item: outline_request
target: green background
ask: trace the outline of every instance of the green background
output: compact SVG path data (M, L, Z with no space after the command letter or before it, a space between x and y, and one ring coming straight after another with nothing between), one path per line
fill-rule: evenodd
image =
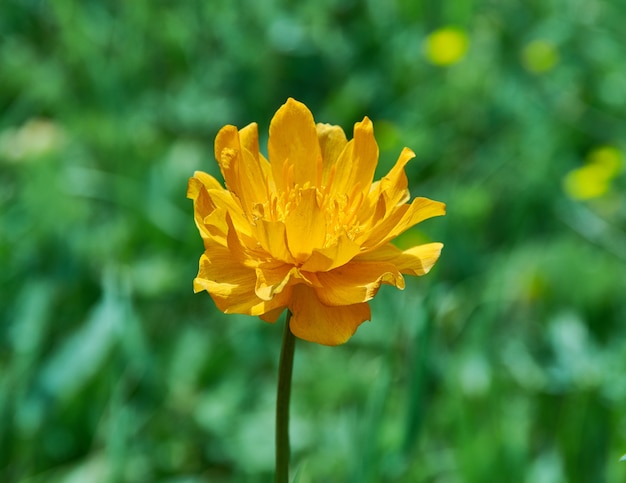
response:
M188 177L198 168L219 176L211 143L223 124L259 123L263 145L272 114L290 95L306 103L318 121L339 124L349 131L365 114L372 119L381 150L379 175L390 168L404 145L418 155L408 167L411 193L447 202L448 216L427 221L398 240L401 245L431 240L446 244L439 263L427 277L408 280L404 293L385 286L372 303L373 316L346 345L330 348L299 341L296 350L292 407L293 466L301 482L626 482L626 390L626 208L623 171L601 197L582 202L569 198L563 189L564 177L600 145L626 149L626 9L620 1L582 0L337 1L80 1L3 0L0 13L0 482L263 482L272 480L275 383L283 322L271 326L251 317L220 314L207 294L191 293L202 245L185 192ZM465 31L471 46L458 64L440 68L427 61L423 47L427 34L451 24ZM547 59L529 59L527 46L538 39L549 45Z

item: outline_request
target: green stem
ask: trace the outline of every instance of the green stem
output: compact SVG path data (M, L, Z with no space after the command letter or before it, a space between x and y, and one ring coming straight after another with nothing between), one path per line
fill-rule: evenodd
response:
M295 346L295 338L289 327L291 316L291 312L287 310L280 357L279 367L276 412L276 464L275 483L288 483L289 473L290 446L289 439L289 406Z

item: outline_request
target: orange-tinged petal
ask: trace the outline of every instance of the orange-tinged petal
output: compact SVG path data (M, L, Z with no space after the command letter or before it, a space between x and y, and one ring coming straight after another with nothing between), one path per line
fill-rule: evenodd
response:
M349 141L335 164L336 168L330 191L336 196L347 193L351 193L356 189L364 193L368 193L371 185L378 160L379 149L374 136L372 123L366 116L363 121L355 124L353 140Z
M290 187L287 174L293 169L293 182L303 187L307 182L314 186L320 185L322 166L322 157L315 124L312 114L304 104L289 98L287 102L276 112L270 124L268 150L273 176L277 189L283 191Z
M283 263L266 263L258 266L255 270L257 281L256 279L255 292L258 297L264 300L270 300L276 293L280 293L288 283L290 278L297 275L297 269L291 265Z
M277 308L269 311L263 314L259 315L259 316L262 320L266 322L273 323L279 318L283 311L284 311L285 307L279 307Z
M347 234L343 233L338 238L335 243L326 247L318 249L314 249L311 255L302 266L300 270L311 272L327 271L345 264L357 255L361 249L360 245L352 241Z
M265 314L277 308L286 306L290 296L290 290L285 290L270 300L266 301L259 299L255 293L256 275L254 269L248 268L233 261L228 249L219 246L215 246L203 254L200 259L198 276L194 279L194 292L205 290L210 294L219 309L225 313L236 313L252 315L260 315Z
M369 301L374 297L383 283L396 286L397 288L404 289L405 285L403 277L396 266L391 263L376 261L357 262L353 261L341 267L330 271L316 274L322 287L315 289L318 297L322 303L333 306L344 305L350 305Z
M348 142L345 133L341 127L328 124L318 123L316 127L323 160L323 167L322 184L326 185L329 179L329 175L331 168L337 161L341 153Z
M336 345L344 343L354 334L361 323L371 318L371 312L368 304L364 303L342 306L332 306L324 305L318 298L312 288L302 284L293 286L292 293L292 298L289 304L292 315L290 322L290 329L295 336L313 342L326 345Z
M444 244L436 242L416 246L406 250L401 250L389 243L374 250L355 257L355 261L374 261L387 262L393 264L401 273L419 276L423 275L429 272L439 257Z
M315 248L323 247L326 236L326 228L325 213L318 207L316 187L301 190L295 205L288 213L285 222L288 248L295 259L302 263L307 260Z
M418 223L432 217L445 215L445 204L440 202L431 200L427 198L415 198L410 205L406 204L397 206L391 210L390 214L370 230L366 238L363 242L362 247L366 251L386 243Z

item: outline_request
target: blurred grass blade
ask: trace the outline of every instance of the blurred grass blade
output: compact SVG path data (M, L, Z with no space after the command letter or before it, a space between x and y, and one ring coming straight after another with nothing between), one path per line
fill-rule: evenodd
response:
M59 347L44 367L41 374L40 383L48 396L64 399L69 397L81 388L102 366L126 315L126 303L123 296L120 292L117 281L112 276L108 276L105 280L102 299L93 308L84 325L68 338L63 345Z

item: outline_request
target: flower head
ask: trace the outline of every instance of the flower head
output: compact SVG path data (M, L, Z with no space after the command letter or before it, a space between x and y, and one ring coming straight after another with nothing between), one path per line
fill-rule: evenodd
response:
M389 241L424 219L445 214L445 204L424 198L410 199L404 167L415 154L406 147L389 173L379 181L372 182L379 155L372 124L367 117L354 125L354 139L348 141L341 127L315 123L312 115L304 104L289 98L271 120L267 160L259 151L257 124L253 123L239 130L229 125L220 129L215 141L215 155L225 181L226 189L212 176L199 171L189 180L188 197L193 199L195 220L205 246L194 283L195 293L206 289L222 312L255 315L273 323L286 307L292 312L290 328L297 337L326 345L336 345L348 340L362 322L370 319L369 302L383 283L403 289L405 285L403 274L422 275L428 272L437 260L443 245L434 242L401 251Z
M435 31L426 38L425 45L425 53L428 60L432 63L439 66L448 66L457 63L462 60L468 50L469 42L468 38L465 32L457 28L447 27Z

